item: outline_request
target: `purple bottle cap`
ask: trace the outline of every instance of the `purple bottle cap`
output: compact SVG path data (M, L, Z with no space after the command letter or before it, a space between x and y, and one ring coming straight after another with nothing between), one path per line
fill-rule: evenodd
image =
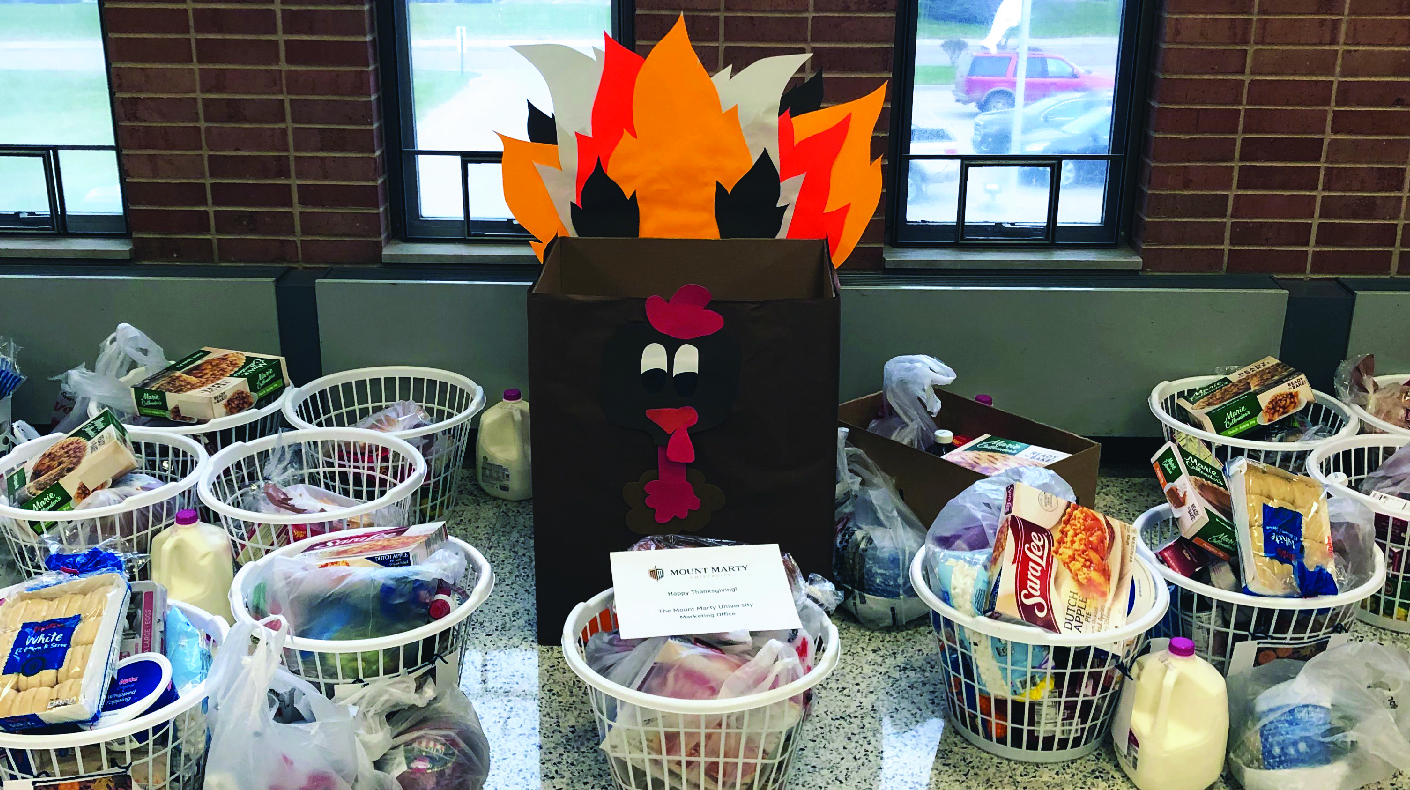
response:
M992 406L993 400L991 396L986 394L980 394L975 396L974 400L983 405Z
M1183 657L1192 657L1195 653L1195 646L1192 640L1184 637L1175 637L1170 640L1168 648L1169 652L1173 655Z
M521 400L522 394L519 389L506 389L503 393L503 401L517 401Z
M190 525L196 523L199 519L197 511L193 509L182 509L178 511L175 520L176 524L181 525Z

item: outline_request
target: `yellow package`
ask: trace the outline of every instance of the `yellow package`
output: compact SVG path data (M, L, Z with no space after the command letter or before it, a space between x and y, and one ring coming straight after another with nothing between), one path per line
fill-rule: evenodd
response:
M1244 587L1252 594L1285 597L1312 597L1338 593L1325 488L1315 480L1241 457L1229 463L1229 479Z

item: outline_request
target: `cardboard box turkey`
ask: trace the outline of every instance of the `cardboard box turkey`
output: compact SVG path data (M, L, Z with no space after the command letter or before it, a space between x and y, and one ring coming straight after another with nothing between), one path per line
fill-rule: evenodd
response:
M904 500L927 527L945 504L985 476L930 454L867 431L866 426L881 412L883 393L877 392L842 404L839 409L839 424L851 428L848 441L861 449L896 481ZM1067 453L1068 457L1047 466L1071 485L1081 506L1094 506L1101 445L1080 436L1034 421L941 389L935 389L942 405L938 417L939 426L963 435L976 436L986 433Z

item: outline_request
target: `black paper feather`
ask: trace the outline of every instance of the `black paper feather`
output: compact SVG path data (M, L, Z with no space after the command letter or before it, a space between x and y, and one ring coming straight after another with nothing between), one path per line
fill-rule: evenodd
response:
M780 230L786 207L779 207L781 187L777 169L765 150L745 175L741 177L732 190L728 190L717 181L715 200L715 216L720 238L775 238Z
M796 118L804 114L820 110L823 98L823 75L820 71L783 94L780 101L779 112L780 117L785 111L789 112L791 117Z
M582 237L626 237L633 238L639 236L640 218L636 194L627 197L619 186L608 176L599 159L593 171L584 183L578 203L570 206L571 217L576 235Z
M555 118L544 113L529 101L528 106L527 133L529 141L534 143L557 144L557 132Z

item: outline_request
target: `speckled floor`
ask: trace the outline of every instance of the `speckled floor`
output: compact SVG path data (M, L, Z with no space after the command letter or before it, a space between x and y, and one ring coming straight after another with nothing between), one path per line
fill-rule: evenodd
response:
M1084 759L1056 765L1030 765L1000 759L975 748L945 727L935 639L927 623L899 632L873 633L838 614L842 659L835 673L820 686L790 782L791 790L933 790L1035 788L1131 788L1108 748ZM597 746L597 735L582 683L567 669L558 647L536 646L531 508L528 503L507 503L485 497L470 481L463 481L462 504L449 521L453 532L482 550L497 574L494 594L472 618L475 633L463 662L462 684L479 712L493 751L489 790L603 790L614 787L606 763ZM1162 499L1150 477L1123 477L1136 470L1114 469L1099 483L1097 509L1130 521ZM1410 646L1410 640L1358 623L1354 634ZM1410 788L1410 778L1402 775L1374 788Z

